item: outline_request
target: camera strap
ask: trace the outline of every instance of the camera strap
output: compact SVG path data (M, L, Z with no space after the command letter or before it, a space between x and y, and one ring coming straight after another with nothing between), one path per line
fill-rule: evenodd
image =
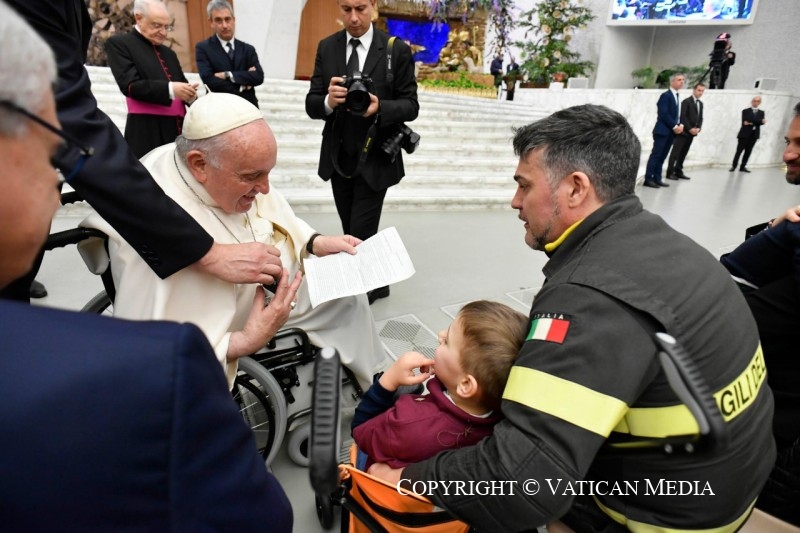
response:
M392 68L392 54L393 46L396 36L391 36L388 42L387 59L387 80L390 85L393 83L394 74Z
M341 150L342 134L342 121L340 119L342 113L337 113L332 129L332 138L340 141L331 143L331 149L330 154L332 163L335 171L340 175L346 178L351 178L359 174L366 160L377 133L377 124L380 114L376 113L373 121L368 130L362 147L359 152L357 165L349 175L341 170L339 163L339 155Z

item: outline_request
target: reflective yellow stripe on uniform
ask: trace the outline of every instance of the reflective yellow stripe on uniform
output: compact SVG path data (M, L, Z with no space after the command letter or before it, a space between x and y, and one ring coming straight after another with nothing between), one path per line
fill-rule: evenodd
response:
M681 404L676 406L644 408L630 408L613 431L620 433L624 433L642 437L660 438L677 435L697 434L699 430L696 420L687 407ZM714 398L724 421L728 422L740 414L751 405L757 396L766 377L766 370L762 349L759 343L753 358L743 372L730 383L715 393Z
M573 382L530 368L515 366L511 370L503 395L504 399L513 401L559 418L604 437L608 437L610 431L628 408L624 402L616 398L598 392Z
M607 438L612 431L641 437L662 438L670 436L698 434L699 430L697 422L687 407L683 404L663 407L630 408L621 400L598 392L576 383L534 369L514 366L510 374L502 397L556 417ZM713 395L725 422L729 421L737 416L753 403L766 377L766 371L760 344L753 358L743 372L729 384Z
M625 526L633 533L732 533L738 530L741 526L748 518L756 502L755 500L749 505L746 511L732 522L726 525L714 528L700 529L680 529L654 525L627 519L622 513L615 511L604 505L595 497L593 498L602 511L610 517L616 522Z

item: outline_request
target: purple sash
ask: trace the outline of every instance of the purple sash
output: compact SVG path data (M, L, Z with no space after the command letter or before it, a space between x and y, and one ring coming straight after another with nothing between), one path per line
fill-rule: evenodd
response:
M167 106L140 101L129 97L125 97L129 114L143 114L167 116L175 116L184 117L186 113L184 102L179 99L173 99L171 105Z

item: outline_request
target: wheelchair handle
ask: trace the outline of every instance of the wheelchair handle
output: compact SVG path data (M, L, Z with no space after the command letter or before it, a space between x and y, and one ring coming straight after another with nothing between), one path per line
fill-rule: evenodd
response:
M659 356L664 371L671 387L678 397L688 408L697 421L702 438L697 442L697 447L707 452L712 452L723 448L727 445L728 437L725 424L713 396L713 392L703 378L687 351L679 344L675 338L665 333L656 333L656 339L661 349Z
M315 361L314 372L314 384L312 398L311 432L309 448L309 472L311 484L317 494L327 496L336 490L338 483L338 452L341 447L340 402L341 366L338 351L331 347L324 347L319 352Z

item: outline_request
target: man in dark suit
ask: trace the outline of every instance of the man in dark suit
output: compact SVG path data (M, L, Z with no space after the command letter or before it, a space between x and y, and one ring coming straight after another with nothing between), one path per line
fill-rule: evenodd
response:
M490 73L494 78L494 83L496 88L499 88L502 83L503 71L503 63L502 54L498 52L498 54L492 61L490 65Z
M306 99L306 111L310 118L325 120L318 173L323 180L330 180L337 210L345 233L365 240L377 233L384 198L389 187L399 182L404 175L402 154L399 149L391 156L384 151L384 142L400 134L399 125L416 119L419 109L411 48L400 39L395 39L390 49L390 36L371 25L377 0L337 0L344 29L320 41L316 54L315 67ZM374 86L370 90L368 108L360 113L353 112L346 102L348 88L341 86L344 74L351 78L356 72L371 77ZM370 303L389 294L389 286L369 291ZM391 63L391 73L387 67L387 56Z
M681 73L673 73L670 77L670 88L660 95L657 104L657 120L653 132L653 147L647 163L645 177L644 186L654 188L669 187L669 185L663 182L661 175L664 161L667 157L675 137L683 132L684 128L680 120L678 91L683 87L685 76Z
M214 243L211 237L199 224L164 193L134 155L110 118L98 109L84 64L92 26L84 0L57 2L45 0L10 0L10 4L50 46L56 56L59 83L56 89L57 114L64 130L76 136L93 149L93 155L87 159L76 150L70 150L59 154L60 158L77 170L68 179L68 183L131 244L159 277L165 278L193 264L219 278L234 283L257 283L272 284L282 268L277 250L259 243L228 245ZM0 291L1 297L28 301L29 288L39 266L41 256L32 270ZM85 160L82 166L77 164L79 160Z
M234 37L235 29L235 18L231 4L226 0L212 0L207 7L209 21L216 34L207 39L196 44L195 53L198 71L204 84L213 92L224 92L240 96L259 108L255 88L263 83L264 75L254 47Z
M181 130L186 104L193 102L196 97L196 84L188 83L175 52L163 45L171 28L171 17L165 5L160 0L135 0L133 7L135 26L131 32L112 36L106 43L108 63L121 92L125 95L128 111L125 129L125 138L136 156L140 158L154 148L173 142Z
M66 528L78 531L292 531L292 511L286 495L256 453L255 442L232 400L213 350L198 327L161 322L128 322L97 316L30 306L18 302L0 301L0 336L4 345L0 359L0 460L0 512L4 529L11 531L56 531ZM4 51L15 47L21 53L0 55L0 155L4 186L0 201L0 288L29 270L48 233L49 223L58 206L58 175L50 160L62 142L76 142L61 130L51 87L56 83L56 66L47 44L4 3L0 1L0 46ZM57 166L66 175L73 168L62 161Z
M764 110L758 109L762 101L760 96L754 96L751 102L751 107L743 109L741 113L741 126L737 136L738 141L736 150L732 165L729 171L731 172L735 171L741 154L743 154L739 171L749 173L750 171L746 166L756 141L760 138L760 127L766 123Z
M511 101L514 99L515 90L518 80L522 78L519 70L519 66L516 62L514 56L510 54L509 59L509 63L506 68L506 74L505 78L506 84L506 100Z
M693 141L701 130L703 119L703 104L700 100L705 90L705 84L698 83L694 86L692 95L681 102L681 122L684 127L683 132L675 137L669 159L666 178L675 180L682 179L691 179L683 171L683 164Z

